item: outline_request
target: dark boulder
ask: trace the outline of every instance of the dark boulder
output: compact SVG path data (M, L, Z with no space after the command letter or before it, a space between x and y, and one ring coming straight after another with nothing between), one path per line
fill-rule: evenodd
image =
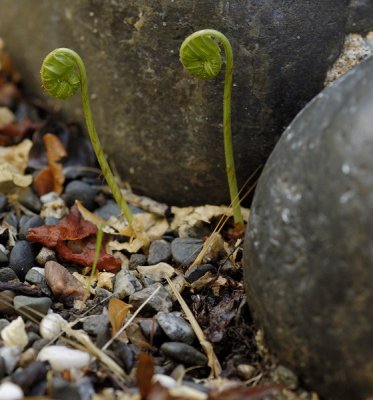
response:
M296 118L285 132L268 161L257 188L252 207L244 248L245 284L249 304L259 324L263 327L270 348L279 356L280 360L300 374L306 383L329 400L361 400L373 395L373 197L373 57L319 94Z
M240 186L256 168L263 165L284 128L304 105L322 89L326 72L338 55L343 44L349 9L349 0L249 0L245 1L187 0L168 1L152 0L102 1L84 0L34 1L26 3L20 0L1 0L0 32L24 78L25 84L33 94L41 95L39 76L40 64L47 53L57 47L71 47L81 54L87 66L89 86L95 100L92 105L98 132L102 135L105 149L124 179L128 180L134 190L170 204L180 205L229 202L223 150L222 117L223 74L215 81L201 82L187 75L179 62L178 52L183 39L196 29L215 28L225 33L232 43L235 57L232 118L234 147ZM69 120L81 117L80 97L65 102L55 101L44 96L46 100L67 111Z

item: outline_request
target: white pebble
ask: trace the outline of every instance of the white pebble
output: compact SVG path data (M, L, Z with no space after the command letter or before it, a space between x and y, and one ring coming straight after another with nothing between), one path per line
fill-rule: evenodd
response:
M79 350L72 349L62 346L55 345L43 348L39 353L37 359L41 361L48 361L51 365L53 370L57 371L61 371L66 369L77 368L77 369L86 367L90 364L91 360L91 356L87 353Z
M61 333L62 329L62 328L66 322L60 315L53 313L49 313L41 320L39 330L42 337L49 340L54 339L57 335Z
M19 360L21 352L20 348L16 346L5 346L0 348L0 357L4 358L5 368L8 375L13 371Z
M0 400L21 400L25 397L24 396L22 389L17 385L11 382L5 382L0 385Z
M23 320L20 316L14 320L7 326L1 331L1 338L3 339L5 346L17 346L23 350L27 346L28 342L28 337L25 329L25 325Z

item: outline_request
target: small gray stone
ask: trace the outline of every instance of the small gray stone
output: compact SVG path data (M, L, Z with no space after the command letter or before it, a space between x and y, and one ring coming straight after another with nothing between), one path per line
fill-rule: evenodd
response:
M161 345L160 349L163 354L168 357L176 361L188 365L197 366L205 366L207 363L207 357L202 353L197 350L193 347L187 344L180 342L166 342Z
M15 272L12 268L6 267L2 268L0 268L0 282L11 282L9 281L19 282L19 280Z
M156 293L141 311L142 315L154 315L154 313L161 311L170 312L173 304L169 294L165 288L160 284L156 283L133 294L129 298L129 303L133 306L135 310L141 306L153 293L158 287L160 287L159 291Z
M11 212L6 213L4 220L6 223L13 227L17 229L18 227L18 219L15 213L16 212L11 211Z
M19 360L21 353L21 349L17 346L5 346L0 348L0 358L3 358L5 369L8 375L13 371L17 364Z
M107 325L109 321L108 315L106 314L103 314L99 315L93 315L86 317L83 323L83 328L85 332L91 335L96 336L101 328L103 326Z
M52 380L51 390L53 394L53 399L58 400L67 400L65 399L74 400L81 400L81 397L78 384L70 383L62 378L58 376L54 376Z
M27 234L29 229L31 228L40 226L44 224L43 220L40 216L36 215L32 216L27 216L25 215L20 218L19 225L19 234L18 238L23 240L26 239Z
M72 181L67 184L64 194L62 197L68 207L70 207L74 204L75 200L80 200L87 209L92 211L95 207L95 199L96 191L88 184L81 181Z
M132 270L136 269L138 266L142 266L146 265L147 261L147 257L145 255L141 254L133 254L130 256L129 265L129 269Z
M5 207L7 204L7 199L5 195L1 194L0 195L0 211L2 211Z
M114 217L119 218L121 215L121 211L118 205L114 201L110 200L108 200L105 205L95 210L94 213L105 220L107 220L111 217Z
M185 277L188 281L192 283L200 278L208 272L212 272L213 274L217 274L217 270L215 266L211 264L203 264L201 265L197 265L193 267L185 273Z
M5 246L0 245L0 265L4 265L8 264L9 261L8 254L7 250L3 247Z
M171 258L171 247L169 243L167 241L163 240L156 240L151 243L151 244L149 248L149 253L148 258L147 260L149 265L152 265L157 264L161 262L166 262L170 260Z
M196 338L195 334L191 325L187 322L180 316L174 313L169 313L159 312L155 317L160 326L165 333L168 337L170 339L175 342L181 342L189 344L192 344Z
M44 266L46 262L52 260L52 261L56 261L56 256L54 250L50 249L46 247L42 247L42 248L37 255L35 260L39 265Z
M102 301L107 300L103 303L106 304L106 301L108 301L112 294L111 292L103 288L96 288L96 294L100 302L104 302Z
M47 282L47 281L44 275L44 270L40 268L34 267L27 272L27 273L25 277L25 281L38 285L43 293L47 296L50 297L52 294Z
M6 319L0 319L0 332L7 326L9 325L9 321Z
M35 340L33 344L32 343L32 348L38 352L43 348L50 344L50 339L41 338L36 340Z
M139 320L139 324L142 331L144 335L150 342L151 343L163 341L165 335L158 322L153 318L143 318Z
M18 200L23 206L32 211L36 213L39 213L41 209L42 205L42 204L38 196L33 192L31 188L26 188L19 192L19 195Z
M171 249L173 260L182 265L188 265L192 263L196 258L200 252L203 245L203 241L199 239L191 238L177 238L171 242Z
M42 318L39 314L46 315L49 309L52 304L52 300L48 297L34 297L19 295L20 296L15 296L13 301L15 310L23 317L25 318L29 315L38 320ZM35 313L30 309L34 309L36 311Z
M133 273L122 268L117 274L115 278L114 287L113 293L115 297L122 299L136 292L136 290L141 290L142 286L141 284L133 274Z
M9 265L15 272L19 278L22 282L26 274L32 267L34 263L35 258L33 252L31 244L25 240L20 240L22 241L17 241L15 245L11 251L9 259Z

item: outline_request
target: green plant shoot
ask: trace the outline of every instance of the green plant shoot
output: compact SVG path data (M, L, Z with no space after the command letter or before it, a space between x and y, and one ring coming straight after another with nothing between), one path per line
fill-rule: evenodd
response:
M96 238L95 253L94 259L91 271L89 278L87 282L86 288L82 303L82 307L84 305L89 295L91 286L96 273L97 266L99 258L102 245L103 237L103 226L99 224Z
M94 124L89 99L86 71L84 64L80 56L73 50L66 48L58 48L47 55L42 64L41 71L41 78L44 89L52 96L64 100L74 95L80 87L81 91L82 105L88 132L94 150L103 175L104 176L114 198L120 208L123 215L130 225L133 219L132 213L127 203L123 197L106 159L99 139Z
M185 39L180 48L180 60L184 67L191 75L204 80L209 80L215 78L219 73L223 63L220 48L216 40L222 44L225 52L226 63L224 88L223 111L224 145L227 175L234 220L235 224L243 226L243 222L237 185L233 152L231 128L231 100L232 84L233 54L231 46L228 39L221 32L211 29L205 29L193 33Z

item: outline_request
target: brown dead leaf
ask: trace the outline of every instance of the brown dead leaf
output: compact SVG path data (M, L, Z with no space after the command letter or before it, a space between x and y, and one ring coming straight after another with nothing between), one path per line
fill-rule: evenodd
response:
M27 139L17 145L6 147L0 147L0 192L8 194L14 192L19 187L26 187L30 185L32 181L32 175L24 175L25 168L26 170L30 150L32 146L32 142Z
M221 392L213 392L209 393L208 400L265 400L274 399L280 392L280 390L284 387L280 385L270 385L272 386L254 387L243 387L241 386L228 389Z
M61 194L63 190L63 185L65 178L63 174L61 160L68 155L65 148L58 136L48 133L43 136L44 143L46 148L48 164L49 166L41 170L34 180L34 185L35 189L39 195L43 195L52 191L58 194Z
M29 229L27 237L28 240L40 243L49 248L55 248L58 254L63 260L72 262L87 267L92 267L95 255L96 239L97 227L93 224L84 220L81 215L77 207L73 206L70 210L70 213L60 221L58 225L45 225L38 227ZM117 272L121 267L121 261L104 251L105 246L102 246L99 259L97 265L97 269L109 272ZM107 243L108 237L104 234L103 244Z
M8 145L13 144L16 140L25 136L27 132L32 132L40 128L43 125L40 123L35 123L27 118L19 121L14 121L0 128L0 145Z
M116 334L122 326L125 320L129 310L132 306L126 303L119 299L115 298L110 298L108 308L109 318L112 329L112 337Z
M139 354L138 361L138 366L136 372L136 382L140 392L142 400L146 400L152 389L152 378L154 374L155 368L154 370L154 365L153 358L147 353L144 352Z

